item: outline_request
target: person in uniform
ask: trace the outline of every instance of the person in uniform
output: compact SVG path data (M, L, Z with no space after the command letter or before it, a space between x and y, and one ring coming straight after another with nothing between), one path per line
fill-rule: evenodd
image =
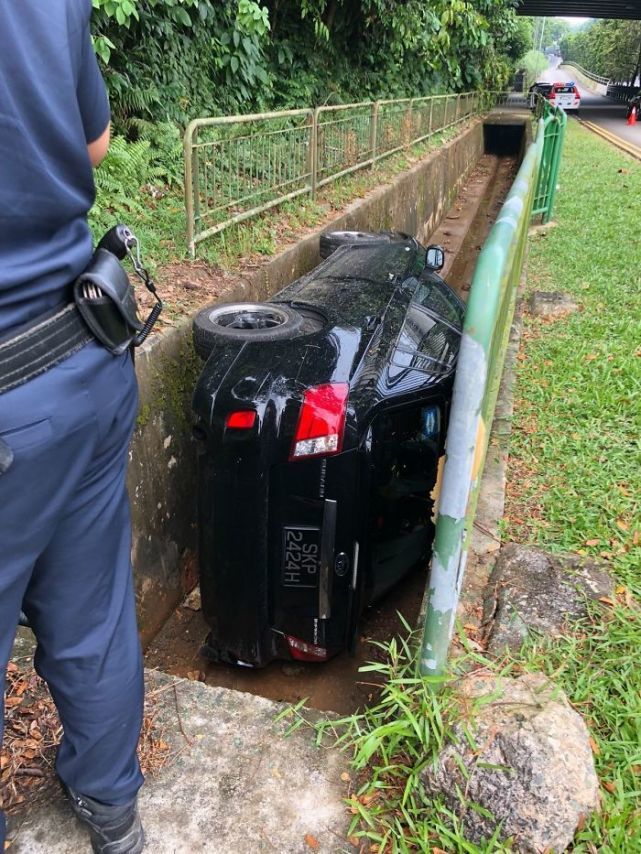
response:
M143 851L144 837L135 799L143 780L136 755L143 708L143 674L130 561L131 525L125 481L129 445L137 409L137 385L131 355L113 356L96 340L78 336L70 286L92 257L92 240L86 217L96 195L92 170L108 152L110 108L90 37L91 0L0 0L0 669L3 699L6 668L22 607L38 640L34 663L55 700L64 730L55 768L74 812L88 826L94 852L113 854ZM0 813L0 852L5 840L5 819Z

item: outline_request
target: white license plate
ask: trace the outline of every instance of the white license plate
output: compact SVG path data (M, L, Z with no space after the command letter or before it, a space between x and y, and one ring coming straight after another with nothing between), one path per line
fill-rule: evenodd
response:
M284 587L309 588L316 588L318 584L320 560L320 529L315 527L299 526L301 527L283 527L283 559L282 582Z

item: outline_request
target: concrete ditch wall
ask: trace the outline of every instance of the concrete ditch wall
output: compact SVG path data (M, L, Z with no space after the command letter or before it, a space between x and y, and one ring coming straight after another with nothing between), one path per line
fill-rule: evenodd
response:
M196 583L195 550L196 453L191 438L191 393L201 366L191 347L191 318L187 318L177 327L151 338L137 353L137 367L140 389L140 413L130 455L129 485L133 519L133 557L140 625L144 644L150 640L182 597ZM341 215L321 229L398 230L412 234L424 242L436 228L484 150L483 122L476 119L462 134L380 189L351 204ZM223 293L219 301L265 299L318 264L318 233L313 233L265 263L260 269L239 272L237 283Z

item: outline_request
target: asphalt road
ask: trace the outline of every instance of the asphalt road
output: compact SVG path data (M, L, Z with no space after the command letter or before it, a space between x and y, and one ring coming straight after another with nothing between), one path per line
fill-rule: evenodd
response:
M558 68L556 61L541 75L540 79L550 82L574 80L577 84L581 97L581 105L579 113L581 120L595 124L604 130L637 147L641 156L641 121L631 126L626 124L626 106L624 102L616 102L598 94L595 94L583 86L572 76L571 69ZM572 116L574 111L568 111L568 116Z

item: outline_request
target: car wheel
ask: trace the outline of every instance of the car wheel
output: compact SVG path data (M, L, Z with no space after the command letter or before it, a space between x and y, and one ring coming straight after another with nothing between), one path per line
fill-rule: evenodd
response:
M319 244L319 253L321 258L326 259L341 246L354 245L374 245L380 243L389 243L394 235L388 232L374 233L355 231L332 231L320 235Z
M200 358L207 359L214 345L222 339L238 341L270 341L286 339L295 336L303 327L303 317L288 305L272 303L228 303L206 307L197 314L193 322L193 333L194 347Z

